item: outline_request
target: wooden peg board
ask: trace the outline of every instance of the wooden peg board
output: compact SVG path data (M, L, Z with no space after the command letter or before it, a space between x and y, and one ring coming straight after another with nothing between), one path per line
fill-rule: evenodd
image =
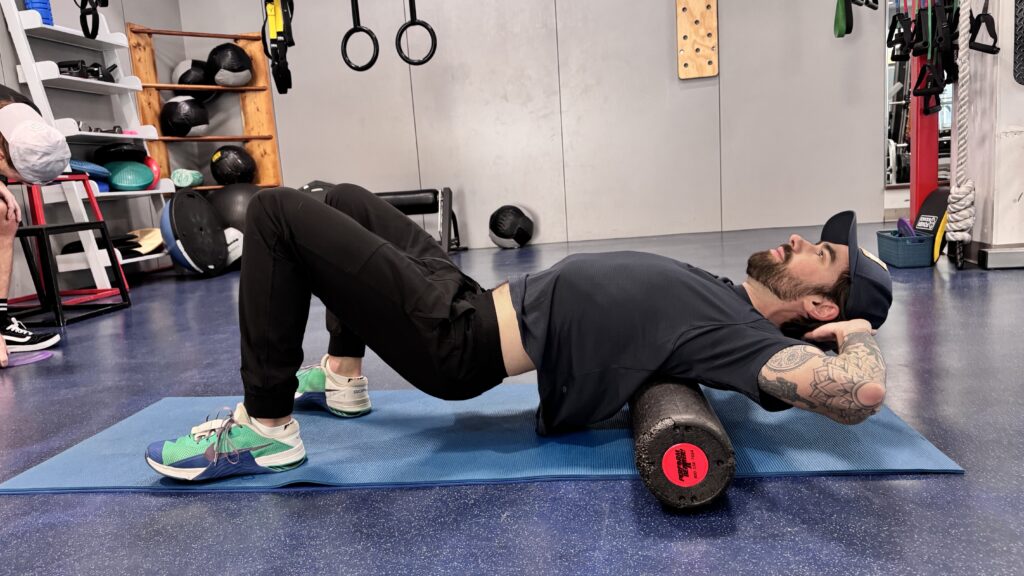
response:
M717 76L719 55L718 47L717 0L676 0L678 60L678 73L680 79L704 78Z

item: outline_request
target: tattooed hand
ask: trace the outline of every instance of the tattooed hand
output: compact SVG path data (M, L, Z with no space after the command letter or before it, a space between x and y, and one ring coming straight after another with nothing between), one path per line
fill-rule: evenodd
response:
M804 335L804 340L821 341L836 341L841 347L845 334L855 332L867 332L873 335L876 332L866 320L854 319L856 320L829 323L821 326L814 330Z
M822 335L833 335L840 343L840 355L828 356L812 346L794 346L783 350L773 356L760 372L759 386L762 391L800 408L818 412L844 424L856 424L879 411L884 400L885 390L886 366L869 325L863 321L852 321L826 325L813 332ZM857 324L863 322L867 327Z

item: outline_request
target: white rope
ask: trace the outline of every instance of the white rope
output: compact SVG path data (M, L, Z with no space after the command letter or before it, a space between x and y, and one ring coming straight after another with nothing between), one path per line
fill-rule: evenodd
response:
M968 125L970 85L969 55L970 17L973 0L966 0L961 3L959 23L959 41L958 58L959 76L956 89L957 98L956 117L956 155L955 178L948 202L948 220L946 228L946 240L970 243L975 219L975 186L973 181L967 177L968 152Z

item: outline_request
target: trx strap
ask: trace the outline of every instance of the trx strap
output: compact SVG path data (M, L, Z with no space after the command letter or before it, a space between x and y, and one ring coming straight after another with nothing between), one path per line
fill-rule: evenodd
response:
M998 46L998 37L996 25L994 18L988 11L989 5L989 1L985 0L981 14L975 16L972 9L970 23L970 40L969 45L970 49L979 51L990 54L998 54L1000 50ZM987 33L992 38L991 45L976 41L983 24Z
M108 6L109 0L75 0L75 4L80 8L80 22L83 33L88 39L94 39L98 36L100 15L99 14L99 8Z
M909 15L898 11L893 17L890 24L886 46L892 48L890 59L895 62L910 61L911 49L914 41L912 27L914 22Z
M291 25L294 9L293 0L264 0L264 24L262 32L262 42L265 55L270 59L272 74L279 94L286 94L292 86L292 80L287 60L287 52L289 47L295 45Z
M951 16L955 15L959 20L959 11L951 6L945 6L942 0L934 0L934 6L937 12L935 18L937 26L934 39L936 50L937 65L944 73L944 84L956 83L959 74L959 70L956 58L956 44L957 32L955 23L951 23Z
M940 97L945 87L941 67L936 67L935 62L929 61L923 65L914 87L913 94L924 98L924 105L923 114L930 115L941 111L941 104Z
M925 98L923 112L927 116L941 111L941 101L940 97L945 88L944 75L942 63L941 52L933 53L934 41L931 23L934 15L930 3L927 15L923 17L924 10L919 10L917 14L917 24L915 28L915 36L923 40L926 45L927 60L922 66L913 90L913 95ZM919 55L920 45L918 43L913 51L915 55ZM927 31L925 26L923 18L927 18Z
M936 9L935 23L936 27L935 32L935 50L948 54L952 54L953 50L953 34L950 26L947 12L942 0L933 0L932 6Z
M912 53L913 56L921 56L929 53L931 36L929 24L925 20L926 16L924 11L919 9L914 17Z

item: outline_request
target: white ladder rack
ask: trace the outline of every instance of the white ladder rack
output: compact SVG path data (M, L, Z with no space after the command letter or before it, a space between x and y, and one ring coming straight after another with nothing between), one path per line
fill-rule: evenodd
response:
M64 134L70 144L99 144L123 141L156 140L159 134L153 125L140 125L133 95L143 88L138 77L125 74L116 50L129 49L126 34L111 32L101 13L97 37L93 39L87 38L80 29L44 24L40 14L33 10L20 10L15 0L0 0L0 4L18 57L18 81L28 87L30 96L45 120ZM106 95L111 98L115 123L134 133L123 134L83 131L75 118L56 118L47 95L47 89ZM118 64L112 75L115 83L60 75L58 63L48 60L36 61L29 38L95 51L100 54L103 66ZM91 232L80 232L79 237L85 250L81 253L63 256L58 259L59 271L90 270L96 288L111 288L105 269L110 263L105 251L99 249ZM81 182L63 182L43 188L43 204L66 202L74 222L90 221L83 200L88 197ZM119 198L150 197L154 213L159 214L164 204L164 194L173 193L175 189L170 179L162 178L156 190L122 193L96 194L97 200ZM122 261L122 264L158 258L162 253Z

